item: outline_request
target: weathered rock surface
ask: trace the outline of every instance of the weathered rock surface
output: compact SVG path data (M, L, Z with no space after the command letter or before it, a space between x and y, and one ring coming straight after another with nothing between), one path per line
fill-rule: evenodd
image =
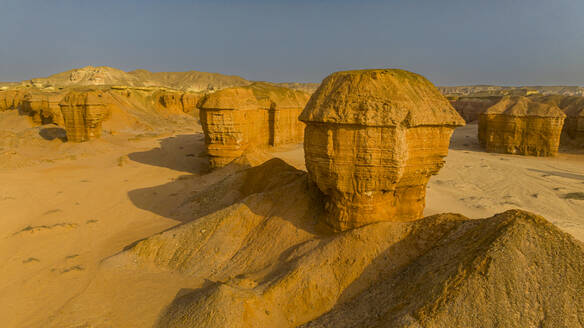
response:
M0 91L0 111L11 110L17 110L21 108L23 99L27 93L24 89L16 89L8 90L4 90Z
M437 173L444 163L453 129L457 126L464 125L464 121L433 85L422 76L405 71L385 69L341 72L335 73L326 78L310 99L299 119L307 124L304 141L306 166L311 177L321 191L327 195L327 222L336 229L344 230L379 221L409 221L421 218L425 203L425 189L430 176Z
M472 96L476 97L487 96L528 96L536 94L545 95L581 96L584 96L584 87L574 86L518 86L518 87L487 85L471 85L467 86L454 86L438 87L443 94L447 96Z
M154 94L154 100L158 107L159 106L161 110L166 112L173 113L184 113L191 114L198 117L198 113L195 112L198 110L198 104L203 98L204 94L200 93L189 93L174 91L162 91Z
M233 191L232 205L141 241L107 261L108 267L180 273L193 281L205 281L200 286L176 298L161 314L156 327L341 327L371 326L376 327L468 327L501 325L506 327L557 326L576 327L584 321L584 300L580 296L584 289L584 246L540 217L527 212L512 210L488 219L472 220L456 214L441 214L411 222L379 222L340 233L333 233L319 229L316 223L325 215L318 210L319 196L311 191L305 174L275 159L260 166L241 171L200 193L200 200L226 197L228 189Z
M112 101L107 93L100 91L89 91L85 92L71 92L66 95L60 103L61 112L64 120L64 124L67 134L68 141L77 142L82 142L99 138L102 132L102 123L110 114Z
M38 125L54 123L61 126L65 125L59 104L64 95L62 93L54 92L49 92L31 91L26 95L22 101L22 112L32 118L33 123Z
M101 263L95 277L82 294L70 300L50 327L81 326L230 327L439 327L580 327L584 321L582 294L584 290L584 245L535 214L514 210L486 219L472 220L456 214L441 214L410 222L379 222L335 234L323 224L322 196L309 181L307 173L296 169L277 159L273 159L260 166L233 172L233 165L210 173L212 182L196 190L187 189L191 196L177 207L178 212L192 214L192 220L138 241ZM128 312L138 305L148 320L128 323ZM103 306L96 306L96 298L108 300ZM92 316L80 315L80 309L91 312ZM117 297L123 284L125 297Z
M479 130L478 134L479 142L487 151L492 152L540 156L554 156L558 150L562 129L566 115L555 105L537 102L525 97L504 97L500 101L479 116Z
M448 97L448 98L452 105L457 111L465 120L468 123L473 122L478 120L479 115L498 102L503 96L487 96L483 97L465 96L458 97L457 95L453 97Z
M564 124L564 130L565 134L563 137L567 136L569 138L573 141L584 146L584 97L578 96L564 96L555 95L551 96L537 97L533 99L539 102L556 105L567 115Z
M21 82L26 86L31 86L39 88L56 88L69 87L119 85L138 87L163 87L186 91L200 91L217 90L228 87L247 85L252 83L238 76L231 76L215 73L200 72L196 71L180 72L152 72L145 70L138 70L127 72L115 68L104 66L94 67L93 65L81 68L75 69L55 74L45 78L36 78Z
M249 86L225 89L208 95L200 104L200 119L205 135L208 154L210 158L211 167L221 167L242 155L246 150L302 142L303 134L303 125L297 118L307 101L309 96L303 92L275 86L265 83L255 83Z

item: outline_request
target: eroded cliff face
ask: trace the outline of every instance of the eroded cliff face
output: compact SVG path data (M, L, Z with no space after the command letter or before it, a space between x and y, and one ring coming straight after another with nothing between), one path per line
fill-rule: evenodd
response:
M27 93L25 90L19 89L14 90L6 90L0 91L0 111L11 110L17 110L21 108L23 99Z
M564 124L564 130L565 134L563 137L567 137L571 139L570 141L574 141L578 144L584 145L584 97L578 96L569 96L553 95L551 96L535 97L534 100L540 102L557 106L567 115ZM566 145L571 143L567 140Z
M448 98L452 105L465 120L468 123L473 122L478 120L480 114L499 101L503 97L499 96L487 96L483 97L463 96L461 97L456 96L452 97L448 97Z
M304 143L306 166L311 178L326 196L327 223L341 231L380 221L409 221L421 218L425 203L425 189L430 176L437 173L444 164L452 131L457 126L464 125L464 121L448 102L428 80L416 74L399 70L365 70L359 71L337 72L326 78L310 100L299 118L307 124Z
M198 105L199 101L203 98L204 94L200 93L187 93L175 91L163 91L155 93L153 96L156 105L160 110L165 112L178 114L181 113L194 114L192 115L198 116L196 112L198 109Z
M39 125L52 123L61 126L65 125L59 104L64 95L62 93L52 92L31 91L25 96L22 102L22 112L32 118L33 123Z
M200 119L205 135L207 150L212 168L221 167L239 157L247 150L251 148L264 148L302 142L303 134L303 125L297 118L307 101L309 96L303 92L275 86L265 83L255 83L249 86L225 89L209 95L200 103Z
M479 117L479 129L478 133L479 143L489 152L493 152L539 156L553 156L557 153L563 126L566 115L556 105L536 102L524 97L504 97L501 101L491 107Z
M60 106L64 121L68 141L77 142L82 142L99 138L102 132L102 123L110 114L112 100L108 94L101 91L89 91L85 92L71 92L66 95L61 102Z

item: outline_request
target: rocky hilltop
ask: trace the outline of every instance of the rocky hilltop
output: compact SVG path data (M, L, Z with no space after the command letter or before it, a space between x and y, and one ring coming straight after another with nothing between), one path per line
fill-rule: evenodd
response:
M552 156L557 153L563 126L566 115L556 105L536 102L524 97L504 97L501 101L487 109L484 113L480 114L478 136L480 144L488 151L514 154L543 156Z
M327 195L328 223L338 230L345 230L378 221L406 221L420 219L424 206L426 185L430 176L437 173L444 163L453 129L458 126L464 125L464 121L432 84L422 76L402 70L365 70L334 73L325 79L319 88L312 96L299 119L307 124L304 145L307 170L321 191Z
M249 86L229 88L207 95L200 104L200 119L205 135L207 150L212 168L221 167L241 156L246 150L279 146L287 144L302 142L304 125L298 121L298 116L307 102L309 95L303 92L275 86L267 83L257 82Z
M180 72L151 72L144 69L127 72L115 68L104 66L88 66L81 68L67 71L55 74L45 78L36 78L29 80L23 81L21 85L42 88L62 88L67 87L117 85L139 87L162 87L191 92L211 91L233 86L238 86L250 84L251 82L237 76L230 76L217 73L211 73L194 71Z
M439 87L439 90L446 96L527 96L535 94L546 95L584 96L584 87L576 86L525 86L513 87L505 86L483 85L472 85L470 86L453 86Z

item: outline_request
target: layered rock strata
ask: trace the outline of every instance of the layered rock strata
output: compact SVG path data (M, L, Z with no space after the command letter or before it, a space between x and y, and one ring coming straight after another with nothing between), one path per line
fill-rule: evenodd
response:
M191 113L195 112L198 108L198 102L202 99L204 94L200 93L188 93L172 91L165 91L154 94L154 99L157 106L162 110L169 113Z
M478 142L489 152L493 152L526 155L543 156L553 156L557 153L563 126L566 115L556 105L536 102L524 97L504 97L501 101L492 106L479 116Z
M111 100L109 95L101 91L90 91L86 92L71 92L66 95L61 102L60 106L64 121L68 141L77 142L81 142L99 138L102 130L102 123L110 114Z
M482 97L466 96L449 96L448 99L452 105L465 120L468 123L473 122L478 120L480 114L487 110L490 107L498 102L503 97L499 96L486 96Z
M579 143L584 144L584 97L578 96L571 96L551 95L553 96L536 97L534 100L539 102L556 105L567 115L564 123L563 131L567 137Z
M24 98L22 102L22 112L31 117L34 124L42 125L43 124L56 124L62 126L64 125L63 117L60 108L59 104L64 95L60 93L50 92L29 92Z
M200 103L200 119L205 135L205 139L211 167L221 167L239 157L247 150L251 148L264 148L302 142L303 134L303 125L297 118L309 98L308 94L300 91L279 87L265 83L255 83L249 86L224 89L209 95Z
M21 108L23 100L27 92L23 90L4 90L0 92L0 111L11 110L16 110Z
M425 203L425 189L430 176L436 174L444 164L452 132L455 127L464 125L464 121L434 86L422 76L402 70L381 69L338 72L327 77L310 99L299 119L306 123L304 142L306 166L311 178L326 196L327 223L339 230L346 230L377 221L409 221L421 218Z

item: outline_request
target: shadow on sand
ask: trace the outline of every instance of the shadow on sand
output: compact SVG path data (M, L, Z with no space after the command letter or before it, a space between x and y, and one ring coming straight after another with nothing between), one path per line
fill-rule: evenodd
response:
M40 128L39 134L44 140L53 141L51 140L58 139L62 141L62 142L66 142L67 140L66 130L60 127L46 127L41 129Z
M154 166L165 167L177 171L190 173L201 174L208 172L208 160L204 154L205 150L204 135L201 133L193 134L179 135L162 139L160 141L160 147L155 148L144 152L136 152L128 154L129 159L138 162Z

